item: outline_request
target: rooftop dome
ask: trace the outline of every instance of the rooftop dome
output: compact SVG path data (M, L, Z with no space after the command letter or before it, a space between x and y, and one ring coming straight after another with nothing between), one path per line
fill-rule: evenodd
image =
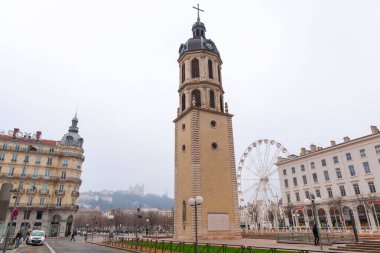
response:
M215 44L211 39L207 39L205 36L206 30L204 23L200 22L199 17L197 21L193 24L192 29L193 37L187 40L187 42L180 45L179 52L179 57L180 57L185 53L190 51L205 50L216 54L220 57L219 51L218 50Z
M61 141L61 145L66 146L71 146L82 147L84 139L77 133L79 132L79 128L77 127L78 121L77 115L76 113L74 117L72 120L72 124L69 128L69 131L62 137Z

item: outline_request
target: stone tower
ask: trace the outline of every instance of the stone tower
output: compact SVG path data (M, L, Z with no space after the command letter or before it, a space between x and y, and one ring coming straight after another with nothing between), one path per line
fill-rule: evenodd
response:
M234 146L232 124L232 115L228 113L228 108L223 99L224 92L222 83L221 72L222 60L214 42L205 36L206 30L205 25L200 20L198 15L198 20L192 27L192 38L188 39L186 43L181 45L179 49L179 106L175 122L175 192L174 237L178 240L193 240L195 236L194 207L190 206L187 202L190 197L202 196L205 200L198 208L198 234L200 239L231 239L240 237L239 215L235 166Z

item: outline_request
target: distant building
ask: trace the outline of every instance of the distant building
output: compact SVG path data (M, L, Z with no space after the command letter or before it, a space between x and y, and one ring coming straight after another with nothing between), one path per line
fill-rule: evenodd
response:
M25 136L17 129L10 131L11 135L0 134L0 184L7 183L13 184L14 191L11 198L10 209L17 208L20 212L17 218L12 225L11 233L19 230L24 234L28 231L34 229L41 229L46 231L47 235L54 237L67 235L72 232L73 216L78 209L77 200L79 196L79 190L81 183L82 166L84 159L83 140L78 133L78 120L76 116L72 119L72 124L69 128L69 132L65 134L60 141L48 140L41 139L41 131L32 136ZM7 218L6 224L10 223L10 214Z
M379 129L375 126L371 126L371 134L352 140L346 136L343 142L338 144L333 140L330 147L322 148L312 144L309 150L302 148L299 156L292 156L286 159L280 158L277 163L284 208L288 226L303 226L310 227L313 223L311 206L305 206L304 200L312 195L322 198L322 204L317 207L319 222L322 226L337 227L351 227L352 223L350 215L351 210L359 229L378 229L380 217L380 136Z

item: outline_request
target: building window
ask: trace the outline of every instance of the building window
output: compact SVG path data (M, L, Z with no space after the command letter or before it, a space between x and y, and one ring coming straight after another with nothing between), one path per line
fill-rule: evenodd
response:
M41 156L37 156L36 159L35 164L40 164L41 162L42 157Z
M286 188L288 188L289 184L288 186L288 180L286 179L285 178L284 183Z
M22 178L26 177L26 173L27 169L26 167L23 167L21 174L21 177L24 177Z
M354 167L354 165L350 165L349 168L350 174L351 176L355 176L356 175Z
M3 145L3 150L7 150L7 145L9 144L5 143Z
M182 205L182 222L186 222L186 202L187 201L183 200Z
M182 112L185 111L186 107L186 97L184 93L182 96L182 100L181 103L182 101L181 107L182 105Z
M41 220L42 219L43 211L36 211L36 220Z
M0 153L0 161L4 161L5 158L5 154L4 153Z
M340 168L336 168L336 174L338 179L341 179L342 178L342 174Z
M184 143L182 146L182 151L185 152L186 151L186 147Z
M369 168L369 163L368 162L364 162L363 165L366 175L367 174L371 173L370 166Z
M312 169L315 169L315 163L314 162L310 162L312 163L310 164Z
M210 123L211 127L214 128L216 127L217 123L216 121L212 120Z
M295 167L293 167L291 168L292 174L295 174Z
M212 150L217 150L218 146L218 144L214 142L213 142L211 146L212 148Z
M52 165L52 159L54 158L48 158L47 161L47 165Z
M375 186L373 181L369 181L368 184L369 188L371 193L376 193L376 191Z
M380 145L376 145L378 146L375 146L375 149L376 153L380 153Z
M324 176L326 181L327 181L331 180L329 178L329 176L327 169L325 172L324 170Z
M200 107L201 105L201 92L197 89L196 89L192 91L192 99L195 99L195 106Z
M290 194L287 194L287 199L288 203L291 203L291 199Z
M321 194L319 189L314 190L316 191L316 196L320 198L321 198Z
M224 109L223 98L221 95L219 99L220 105L220 111L223 112L224 112Z
M33 198L34 197L30 196L28 198L27 206L32 206Z
M26 210L24 211L24 215L23 219L25 220L29 220L31 212L33 211L30 210Z
M310 197L310 195L309 191L305 191L305 196L308 200Z
M326 166L326 161L327 160L323 159L321 161L322 166Z
M38 152L41 153L43 152L43 147L41 146L38 147Z
M293 183L296 188L298 185L297 179L295 176L293 179Z
M62 200L62 198L57 198L56 206L61 206Z
M318 178L316 173L313 173L313 179L314 183L318 183Z
M209 93L210 97L210 106L211 108L215 108L215 92L212 90L211 89Z
M68 161L69 160L65 159L63 161L62 167L63 166L67 167L68 165Z
M303 181L304 185L307 185L307 179L306 175L303 175Z
M24 159L24 163L28 163L29 161L29 156L27 154Z
M283 169L283 175L287 175L287 173L286 169Z
M38 176L39 169L37 168L36 167L33 171L33 175L32 176L33 178L37 178Z
M301 171L305 171L305 166L303 165L301 165Z
M342 197L346 196L346 194L344 185L343 185L339 186L339 187L341 195L342 196L344 196Z
M64 184L60 184L59 187L59 192L64 192Z
M24 181L20 181L18 185L18 189L23 189L24 185Z
M186 78L185 73L185 64L183 64L182 67L182 82L186 81L185 80L185 76Z
M351 153L346 153L346 158L348 161L352 160L352 158Z
M54 152L54 148L49 148L49 152L52 153Z
M353 184L353 187L356 195L359 195L360 193L360 189L358 184Z
M334 156L333 159L334 164L338 163L339 161L338 162L338 157L336 156Z
M218 67L218 80L220 84L221 82L221 73L219 65Z
M213 65L211 60L208 60L208 66L209 78L213 79Z
M192 73L191 77L193 78L195 78L199 77L199 60L196 58L194 58L191 62L191 75Z
M297 200L295 201L300 202L300 196L299 192L297 192L295 193L296 199Z
M61 174L61 179L66 179L66 171L62 171Z
M40 205L44 205L45 199L46 198L42 197L40 199Z
M365 149L361 149L360 152L360 156L362 157L366 157L366 154Z
M15 162L17 161L17 154L13 154L12 156L12 160L10 161Z
M20 145L18 144L16 144L14 149L15 151L19 151L20 147Z
M10 167L12 168L9 168L8 175L10 177L12 177L14 174L14 167Z
M48 190L48 183L43 183L42 190Z
M50 174L50 169L46 168L48 169L45 169L45 178L49 178Z
M329 187L327 188L328 196L329 198L333 198L333 193L331 188Z

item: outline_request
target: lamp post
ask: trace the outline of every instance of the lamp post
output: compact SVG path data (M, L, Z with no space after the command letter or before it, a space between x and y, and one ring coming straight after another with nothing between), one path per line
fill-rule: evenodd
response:
M109 216L108 214L109 228L109 238L112 238L111 233L111 222L113 218L114 220L114 215L110 214Z
M319 242L322 250L322 240L319 226L317 210L316 209L316 205L318 205L322 203L322 199L319 197L315 197L313 193L309 193L309 198L304 199L304 203L306 206L311 205L312 207L313 216L314 220L314 224L315 224L317 229L319 240Z
M147 219L146 220L147 225L146 230L146 234L148 237L149 233L149 220L150 222L149 218Z
M198 232L197 215L197 206L203 203L203 197L199 196L198 196L194 198L192 197L188 199L188 204L195 207L195 245L194 252L197 253L198 251Z

